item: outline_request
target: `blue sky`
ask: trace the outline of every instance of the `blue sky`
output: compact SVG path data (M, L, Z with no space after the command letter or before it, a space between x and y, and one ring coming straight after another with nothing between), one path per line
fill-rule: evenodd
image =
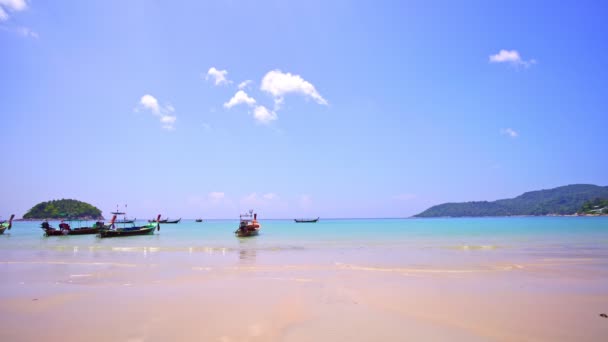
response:
M22 215L37 202L58 198L74 198L93 203L106 214L118 204L128 203L130 215L145 219L158 213L172 217L235 218L240 212L253 207L264 217L405 217L444 201L491 200L516 196L526 191L577 183L608 185L606 146L608 75L608 8L599 2L488 1L446 2L422 1L46 1L0 0L0 113L2 121L1 216Z

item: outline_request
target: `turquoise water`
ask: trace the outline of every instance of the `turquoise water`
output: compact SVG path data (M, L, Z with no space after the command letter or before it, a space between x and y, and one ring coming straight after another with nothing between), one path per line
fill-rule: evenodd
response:
M244 251L250 254L264 255L278 263L282 257L332 257L349 254L358 260L363 259L393 263L417 257L425 261L449 263L451 254L458 259L476 257L481 253L485 253L484 257L500 256L518 259L536 255L553 256L582 256L591 255L604 257L608 246L608 217L517 217L513 218L457 218L435 219L352 219L321 220L317 223L297 224L290 220L262 220L262 229L259 236L248 238L236 238L233 233L239 223L235 220L213 220L197 223L192 220L183 220L178 224L161 225L161 230L153 235L101 239L93 235L76 236L44 237L38 222L16 222L11 230L0 236L0 260L19 258L51 257L65 255L94 256L131 253L144 255L171 253L236 255Z

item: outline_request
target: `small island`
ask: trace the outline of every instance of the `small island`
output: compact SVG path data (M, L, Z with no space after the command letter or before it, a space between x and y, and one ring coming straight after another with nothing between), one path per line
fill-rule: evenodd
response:
M606 206L602 199L608 198L608 186L601 186L586 184L574 184L551 189L527 192L512 199L504 199L493 201L479 201L459 203L446 203L434 206L413 217L479 217L502 216L511 216L588 215L597 215L606 214L603 210Z
M34 220L39 219L73 219L102 220L101 210L88 203L72 199L62 199L60 200L53 200L39 203L30 209L28 211L22 218Z

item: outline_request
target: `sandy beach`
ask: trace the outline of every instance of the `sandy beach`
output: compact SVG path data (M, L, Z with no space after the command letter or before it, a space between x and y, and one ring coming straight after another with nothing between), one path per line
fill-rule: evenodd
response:
M598 315L608 310L608 274L603 260L595 258L541 258L525 263L483 262L485 250L473 251L479 263L444 267L405 264L394 266L348 262L351 257L334 253L335 261L319 259L313 264L287 255L283 262L259 262L261 254L282 255L274 252L157 252L144 255L140 252L122 252L117 254L57 253L39 260L0 260L0 313L3 318L0 339L4 341L85 341L298 341L324 340L339 341L417 340L444 341L603 341L608 334L608 320Z

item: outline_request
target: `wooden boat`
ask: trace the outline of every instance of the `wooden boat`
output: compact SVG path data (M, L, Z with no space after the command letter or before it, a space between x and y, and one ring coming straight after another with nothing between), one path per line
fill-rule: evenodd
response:
M181 218L176 220L169 220L168 218L163 220L162 220L158 223L169 224L176 224L180 222L181 220ZM155 223L158 221L154 220L148 220L149 223Z
M5 230L10 230L12 226L12 221L15 215L13 214L12 214L9 219L8 222L6 221L1 222L0 225L0 234L4 234Z
M195 222L199 223L204 221L201 219L196 219Z
M113 212L110 213L117 216L121 216L122 214L123 218L121 219L117 219L115 223L116 224L131 224L135 223L136 219L137 218L129 219L126 216L126 210L127 206L125 203L125 211L120 211L118 208L118 204L117 206L117 210Z
M113 216L109 226L105 227L99 231L98 237L102 238L141 235L153 234L154 229L160 230L160 219L161 215L159 214L157 217L156 223L150 223L146 225L142 226L136 226L132 224L131 226L116 227L115 220L116 222L116 215Z
M114 223L119 224L133 224L136 220L136 218L132 219L130 219L124 218L126 219L118 220Z
M104 226L103 222L97 221L93 226L89 227L81 227L73 228L67 223L63 221L59 224L59 228L52 227L46 219L41 225L41 227L44 231L46 236L52 236L75 235L80 235L97 234Z
M319 219L319 217L318 217L314 219L307 218L295 219L293 220L297 223L316 223Z
M240 215L240 221L239 226L235 233L238 237L248 237L258 235L261 228L261 226L257 220L257 213L253 214L253 210L250 210L248 214L244 214Z

